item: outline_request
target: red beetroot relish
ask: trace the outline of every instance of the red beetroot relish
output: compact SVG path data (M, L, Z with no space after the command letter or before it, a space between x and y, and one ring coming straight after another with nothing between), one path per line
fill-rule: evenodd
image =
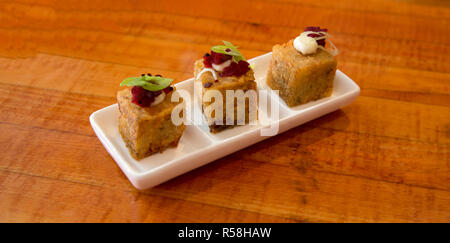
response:
M212 58L210 54L208 53L206 53L203 57L203 62L205 67L208 68L212 68Z
M232 76L240 77L241 76L248 72L250 70L249 63L243 60L242 60L238 62L240 63L233 62L220 73L219 72L219 76L223 77Z
M232 61L230 65L227 67L221 72L219 72L219 76L223 77L232 76L240 77L246 73L250 70L248 62L242 60L237 63L233 61ZM203 56L203 62L205 67L208 68L212 68L212 64L214 64L218 65L231 59L233 58L231 57L233 56L220 53L217 53L211 50L211 54L208 53Z
M213 52L215 51L211 51L211 54L207 53L203 58L205 67L210 68L212 67L212 64L214 64L218 65L231 59L232 57L233 56L229 55Z
M311 26L307 27L306 27L304 31L309 31L316 32L318 33L311 33L307 35L307 36L315 38L324 36L324 34L318 32L327 32L327 29L321 29L320 27L316 27ZM316 40L317 44L322 46L325 47L325 39L320 39L322 40Z
M131 90L132 94L132 101L133 103L142 107L147 107L151 105L154 102L155 98L163 92L166 94L173 90L173 87L170 87L170 86L166 88L161 91L149 91L139 86L133 86Z

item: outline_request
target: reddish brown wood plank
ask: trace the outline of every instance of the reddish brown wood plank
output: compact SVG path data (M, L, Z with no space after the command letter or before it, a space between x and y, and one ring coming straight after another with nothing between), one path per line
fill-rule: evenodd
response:
M391 221L395 222L412 221L444 221L449 220L446 214L440 213L448 210L450 195L449 191L421 187L370 179L356 175L345 175L333 172L322 172L310 168L307 161L299 161L287 166L286 165L238 159L232 155L205 167L180 177L162 185L144 192L153 195L204 203L230 208L272 215L302 221ZM21 172L40 177L46 177L118 190L132 190L132 186L127 181L100 145L92 146L96 139L92 136L83 136L35 128L29 129L3 126L2 132L5 136L2 145L7 141L13 141L5 150L12 151L21 148L21 144L28 143L28 147L13 160L7 161L6 167L0 168L3 172ZM28 142L31 134L41 138ZM359 212L364 212L364 217L359 216ZM12 135L21 138L13 140ZM7 157L11 157L8 153L4 153Z
M0 171L0 185L11 185L0 190L0 204L1 208L0 217L0 222L172 222L176 221L196 223L201 222L258 222L262 221L281 222L296 222L296 221L277 217L220 207L211 206L206 204L177 200L155 195L151 195L140 192L119 190L92 185L52 179L36 176L10 172Z
M450 58L450 40L448 35L450 6L446 1L330 0L319 1L307 0L217 1L195 0L187 4L176 0L160 1L87 1L15 0L0 2L0 208L0 222L275 222L450 222ZM352 105L245 149L149 190L141 191L134 189L94 135L87 118L93 111L114 103L118 84L123 78L149 72L172 77L178 82L191 77L193 64L211 45L226 39L240 46L245 56L250 58L270 51L272 46L294 37L307 25L326 26L332 34L332 40L339 48L339 68L361 85L361 95ZM235 5L231 11L222 5Z
M143 66L149 65L155 68L174 69L190 73L192 69L192 61L200 57L210 45L224 39L237 43L244 48L244 54L251 57L270 51L273 44L283 42L299 34L299 25L271 25L263 21L257 22L237 22L230 19L211 19L209 15L203 17L174 13L169 17L164 13L155 13L150 16L135 14L127 9L99 12L82 8L75 10L56 10L52 7L39 7L37 11L49 12L43 16L28 14L30 5L10 5L4 7L8 14L0 24L5 23L0 30L0 35L7 48L5 55L33 56L38 52L45 52L79 57L81 58ZM434 39L419 41L417 37L441 37L448 25L447 20L439 20L419 28L418 24L423 25L427 23L413 18L403 21L410 26L400 30L369 26L365 22L371 22L370 15L361 14L362 22L357 18L349 19L348 23L330 20L336 27L325 24L333 35L333 40L341 51L339 59L370 64L374 66L386 65L404 68L411 68L430 71L450 72L448 65L450 52L448 43ZM388 29L392 34L382 32L378 35L368 35L358 29L348 30L355 25L366 31ZM299 9L298 13L309 13L307 9ZM287 6L283 11L292 11ZM14 17L20 15L20 20ZM405 34L415 36L405 37ZM381 16L380 21L386 19ZM39 21L43 24L36 25ZM272 21L285 18L278 18Z

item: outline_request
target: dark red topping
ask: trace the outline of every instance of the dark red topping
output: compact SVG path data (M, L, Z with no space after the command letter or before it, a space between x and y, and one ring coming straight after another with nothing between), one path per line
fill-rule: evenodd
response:
M207 53L207 54L203 56L203 62L205 67L208 68L212 68L212 59L211 55Z
M308 31L319 32L327 32L327 29L321 29L320 27L316 27L311 26L307 27L306 27L304 31Z
M219 72L219 76L223 77L232 76L240 77L246 73L250 70L249 63L245 61L242 60L237 63L233 61L232 61L230 65L227 67L221 72ZM203 62L205 67L208 68L212 68L212 64L220 65L221 64L227 61L232 59L232 56L227 54L217 53L211 50L211 54L207 53L203 56ZM206 88L211 86L213 84L206 83L205 85ZM227 52L231 51L231 49L226 49ZM214 81L217 82L217 80Z
M166 95L167 94L173 90L173 87L170 86L166 88L161 91L157 91L153 92L154 91L149 91L139 86L133 86L131 90L132 94L132 101L133 103L142 107L147 107L151 105L154 101L156 97L160 95L163 91Z
M212 63L218 65L231 59L233 58L231 57L233 56L220 53L216 53L212 51L211 50Z
M231 57L233 56L220 53L217 53L213 51L211 51L211 54L205 54L204 58L203 56L204 62L203 60L205 67L210 68L212 67L212 64L214 64L218 65L231 59L233 58Z
M153 94L157 92L151 92L139 86L133 86L133 88L131 90L133 96L132 98L132 102L142 107L147 107L153 102L155 97L157 97Z
M248 72L250 70L249 63L245 61L242 60L238 62L240 63L233 62L220 73L219 72L219 76L223 77L232 76L240 77L241 76Z
M173 89L174 88L170 86L164 89L163 90L164 93L166 94L170 93Z
M316 27L310 26L311 27L306 27L304 31L322 32L327 32L327 29L321 29L320 27ZM322 33L311 33L307 35L307 36L315 38L324 36L324 34ZM325 47L325 39L320 39L322 40L316 40L318 45Z

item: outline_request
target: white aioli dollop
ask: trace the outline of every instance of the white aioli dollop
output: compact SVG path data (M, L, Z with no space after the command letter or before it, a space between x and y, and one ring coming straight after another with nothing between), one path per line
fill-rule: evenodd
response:
M231 65L232 60L230 60L232 59L228 60L218 65L214 64L212 64L212 66L216 71L221 72L227 67Z
M301 36L296 37L293 43L295 49L300 52L304 55L312 54L316 52L318 47L317 40L304 34L305 32L300 35Z
M205 68L199 73L198 74L196 78L198 80L200 80L201 75L206 72L211 72L212 76L213 74L214 80L217 80L217 75L214 69L209 68Z
M164 91L162 91L161 94L156 97L151 105L151 106L155 106L159 104L164 101L166 95Z

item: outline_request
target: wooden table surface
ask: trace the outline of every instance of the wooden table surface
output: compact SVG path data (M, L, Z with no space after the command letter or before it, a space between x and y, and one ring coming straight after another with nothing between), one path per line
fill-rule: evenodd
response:
M0 2L0 222L438 222L450 222L450 18L450 5L448 1L335 0L187 1L130 1L76 0L64 1L42 0L9 0ZM123 78L149 72L162 74L180 81L193 77L193 62L204 54L211 46L225 39L240 46L244 55L250 58L269 52L274 44L284 42L298 35L304 27L312 25L327 27L332 35L332 40L340 50L338 68L356 81L361 88L361 94L354 103L344 108L228 156L149 190L139 191L132 186L96 137L89 123L89 114L116 102L115 95Z

